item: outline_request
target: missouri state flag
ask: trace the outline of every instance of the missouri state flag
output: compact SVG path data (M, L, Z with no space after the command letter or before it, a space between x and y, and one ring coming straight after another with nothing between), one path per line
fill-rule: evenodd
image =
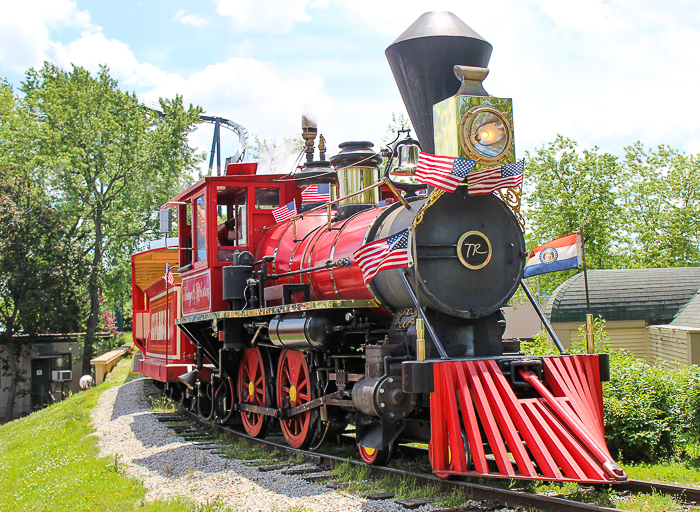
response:
M581 267L581 242L579 234L575 233L558 238L538 247L535 247L529 254L524 273L525 278L541 274Z

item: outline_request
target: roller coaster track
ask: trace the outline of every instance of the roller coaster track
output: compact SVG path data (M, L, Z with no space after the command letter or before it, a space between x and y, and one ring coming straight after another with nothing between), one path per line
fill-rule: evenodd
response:
M207 123L214 124L214 131L208 169L210 175L212 174L215 154L217 165L217 176L222 175L221 162L221 127L229 130L238 136L238 145L234 155L225 159L225 163L237 163L243 160L245 149L247 143L248 135L247 129L241 125L230 120L217 116L211 116L200 114L199 117L202 122ZM164 117L167 115L160 109L160 105L148 100L138 97L138 105L150 111L157 113L159 117Z
M393 468L380 466L369 466L363 463L327 454L296 449L267 440L254 438L228 427L210 423L187 409L180 406L178 412L173 415L162 415L160 421L185 419L202 427L215 430L221 436L232 441L244 440L251 444L260 446L269 451L277 451L283 456L302 459L323 469L331 469L342 464L349 463L354 466L368 468L370 477L377 478L391 476L414 479L417 485L437 487L441 492L462 491L472 499L498 503L510 508L522 507L526 510L561 512L588 511L595 512L618 511L622 510L552 496L548 496L491 486L455 480L447 480L428 474L409 472ZM599 486L596 488L608 488L620 493L627 491L632 494L648 493L658 493L672 496L687 504L694 504L700 502L700 489L661 483L636 480L629 480L625 482ZM401 447L405 449L426 452L419 448Z

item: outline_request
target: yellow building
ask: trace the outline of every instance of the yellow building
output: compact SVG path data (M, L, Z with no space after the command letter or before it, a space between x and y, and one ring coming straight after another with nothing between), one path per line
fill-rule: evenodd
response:
M675 268L605 270L588 270L590 304L593 317L602 316L606 321L606 330L613 348L623 348L651 362L659 360L689 364L700 363L700 299L694 300L695 305L689 309L691 301L700 288L700 267L681 267ZM583 273L579 273L559 286L550 297L545 308L545 313L565 347L570 347L572 342L578 339L578 327L585 322L586 305ZM688 318L697 309L698 323L684 326L675 323L677 318L689 323L680 316L685 311ZM698 345L693 358L692 351L693 343Z

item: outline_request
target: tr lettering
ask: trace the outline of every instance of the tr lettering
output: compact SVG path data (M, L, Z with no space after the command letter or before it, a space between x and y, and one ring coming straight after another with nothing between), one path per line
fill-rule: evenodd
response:
M470 243L466 244L463 245L466 249L466 257L468 258L475 255L480 254L486 254L489 252L487 251L480 251L481 244L479 243Z

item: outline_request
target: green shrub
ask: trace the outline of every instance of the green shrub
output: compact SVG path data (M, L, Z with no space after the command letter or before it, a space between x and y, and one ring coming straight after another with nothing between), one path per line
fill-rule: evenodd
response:
M683 366L673 369L661 363L652 365L624 350L610 350L609 338L605 330L605 321L600 317L594 320L595 352L609 352L611 381L603 383L603 397L605 412L605 431L608 447L613 455L626 462L654 462L661 458L683 453L700 461L699 447L700 439L700 368L696 366ZM537 334L532 342L521 344L521 350L529 355L547 355L558 354L558 350L551 342L546 332L542 330ZM579 339L572 344L571 353L586 353L585 324L579 328Z

